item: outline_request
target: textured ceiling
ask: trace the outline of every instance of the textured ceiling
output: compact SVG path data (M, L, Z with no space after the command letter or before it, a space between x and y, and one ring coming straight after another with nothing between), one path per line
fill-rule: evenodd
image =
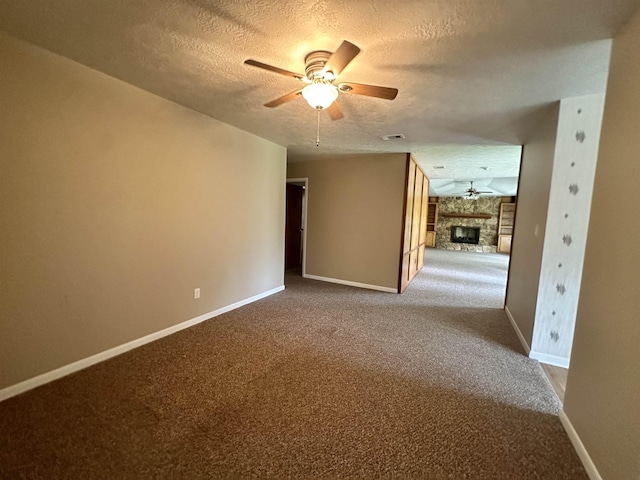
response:
M610 47L609 39L639 5L640 0L379 0L251 1L195 0L0 0L0 29L161 96L288 147L290 159L317 151L324 154L380 151L411 152L428 171L434 144L471 146L521 144L545 107L562 98L605 91ZM346 118L335 122L322 115L320 148L315 147L316 114L301 98L271 110L261 105L301 86L294 80L242 64L247 57L297 72L303 72L305 54L316 49L334 51L345 38L362 48L362 52L342 73L339 80L395 87L401 92L394 101L341 94L339 102ZM488 150L444 146L439 153L448 150L466 153L458 165L468 165L478 155L474 165L492 166ZM379 135L404 133L406 140L382 142ZM509 177L497 167L493 165L495 177ZM518 150L507 170L520 159ZM472 177L467 169L464 179Z

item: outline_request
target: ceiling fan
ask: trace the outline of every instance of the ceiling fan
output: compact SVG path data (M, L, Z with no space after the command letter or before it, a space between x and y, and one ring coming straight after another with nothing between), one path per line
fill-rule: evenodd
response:
M488 191L480 191L476 190L473 186L473 181L470 181L470 188L469 188L463 192L456 194L457 195L462 195L467 198L476 198L481 194L489 194L494 192Z
M345 40L335 52L319 50L310 52L305 58L305 75L300 74L269 65L252 59L245 60L245 64L260 68L304 82L305 86L267 103L263 106L273 108L302 96L312 107L318 110L326 110L332 120L340 120L343 115L336 101L340 93L347 93L391 100L395 99L398 93L398 89L371 85L348 82L334 83L341 72L360 52L360 48Z

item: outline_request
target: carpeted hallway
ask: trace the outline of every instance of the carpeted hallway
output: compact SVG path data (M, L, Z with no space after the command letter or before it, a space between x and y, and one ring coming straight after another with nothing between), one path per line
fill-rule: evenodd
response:
M393 295L286 276L287 290L27 393L0 403L0 475L4 478L322 478L587 479L557 416L559 404L536 362L525 357L502 308L508 257L500 255L428 250L425 267L404 295Z

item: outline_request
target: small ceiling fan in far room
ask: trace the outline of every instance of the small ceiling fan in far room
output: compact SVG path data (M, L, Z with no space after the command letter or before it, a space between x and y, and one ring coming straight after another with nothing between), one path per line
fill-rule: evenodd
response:
M477 199L480 194L489 194L494 192L488 191L480 191L476 190L473 186L473 181L470 181L470 188L469 188L463 192L454 195L461 195L465 197L466 198L473 199Z
M340 93L361 95L389 100L395 99L398 93L397 89L393 88L347 82L334 83L342 71L360 52L360 48L345 40L335 52L320 50L310 52L305 58L305 75L300 74L269 65L252 59L245 60L245 64L266 70L301 81L307 85L263 105L267 107L274 108L302 96L310 106L318 111L318 126L316 142L317 147L319 143L319 123L321 110L326 110L332 120L340 120L343 115L336 101Z

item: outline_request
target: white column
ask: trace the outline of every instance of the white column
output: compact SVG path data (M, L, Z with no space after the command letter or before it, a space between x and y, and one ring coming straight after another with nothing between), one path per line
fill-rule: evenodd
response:
M568 367L573 339L587 235L594 178L597 159L604 104L604 93L564 99L561 102L551 185L536 309L532 345L530 356L546 363Z

